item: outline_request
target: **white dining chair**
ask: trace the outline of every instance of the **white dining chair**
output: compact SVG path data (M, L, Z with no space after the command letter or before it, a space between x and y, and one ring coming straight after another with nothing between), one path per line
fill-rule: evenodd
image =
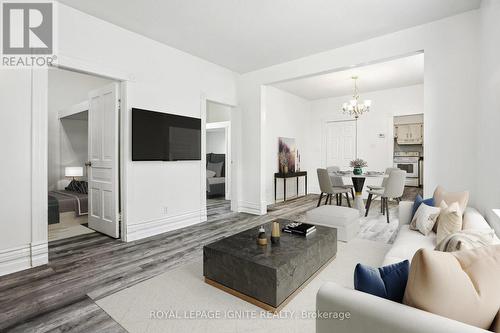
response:
M384 188L387 181L388 177L384 177L382 180L382 181L381 185L368 185L367 188L371 190L380 190ZM392 171L399 170L400 170L399 168L389 167L391 168L386 168L385 173L387 175L389 175Z
M318 202L317 207L319 207L324 194L326 194L325 205L331 202L333 195L335 195L337 205L342 205L342 195L345 194L349 208L351 206L348 193L350 189L342 187L335 187L332 182L332 179L328 173L327 169L318 168L317 171L318 179L320 187L321 193Z
M399 198L403 195L404 190L406 175L406 171L402 170L395 170L390 173L384 188L380 190L368 190L368 199L366 205L366 210L365 217L368 215L371 203L376 197L381 197L381 211L383 215L386 215L388 224L390 221L388 204L388 200L392 198Z
M333 185L336 187L341 187L349 189L350 192L353 200L355 199L354 192L354 186L351 184L346 184L343 177L336 174L336 173L340 171L340 168L337 166L331 166L326 168L328 172L332 178Z

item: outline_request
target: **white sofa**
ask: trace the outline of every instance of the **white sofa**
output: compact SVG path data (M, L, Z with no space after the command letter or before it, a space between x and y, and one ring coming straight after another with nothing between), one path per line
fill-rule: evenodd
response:
M337 312L350 313L350 318L341 320L337 319L316 319L316 333L371 332L390 333L403 332L407 333L428 332L442 333L471 332L489 332L482 329L411 307L375 296L337 285L329 282L323 285L317 293L316 307L319 314L329 314ZM409 225L413 202L403 202L399 203L399 213L400 229L393 245L386 255L382 265L386 265L402 261L406 259L411 260L415 252L421 248L434 248L436 235L432 231L430 236L425 236L418 232L409 229ZM464 229L474 229L491 228L484 218L474 208L467 208L464 214ZM496 242L500 243L497 238Z

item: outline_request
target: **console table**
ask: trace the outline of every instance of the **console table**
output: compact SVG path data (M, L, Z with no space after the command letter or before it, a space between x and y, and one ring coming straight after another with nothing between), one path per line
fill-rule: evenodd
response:
M283 190L284 196L283 200L286 201L286 180L289 178L296 178L297 182L297 198L299 195L299 178L301 177L305 177L305 194L303 195L307 195L307 171L300 171L296 172L290 172L285 174L281 173L275 173L274 176L274 184L275 202L277 198L277 179L283 179Z

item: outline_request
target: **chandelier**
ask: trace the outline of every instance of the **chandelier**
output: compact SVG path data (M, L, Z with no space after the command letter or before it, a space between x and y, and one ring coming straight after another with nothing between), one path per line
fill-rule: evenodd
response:
M357 85L357 81L358 77L357 76L353 76L350 78L354 80L354 89L353 98L348 102L344 103L342 107L343 113L353 117L357 119L361 115L365 112L369 112L371 105L371 100L365 100L363 103L359 102L359 94Z

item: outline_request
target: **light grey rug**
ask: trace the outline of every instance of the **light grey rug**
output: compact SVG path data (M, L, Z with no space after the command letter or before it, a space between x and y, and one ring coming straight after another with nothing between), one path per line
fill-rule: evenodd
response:
M379 267L390 246L381 242L376 242L364 239L357 238L348 243L339 242L337 257L297 295L280 313L280 317L268 317L269 313L251 304L204 283L202 277L202 260L190 263L102 299L96 303L129 332L186 332L192 333L205 332L314 332L316 320L306 317L314 312L316 293L323 283L332 281L349 288L353 288L353 272L355 265L359 262ZM375 224L365 226L369 233L377 233ZM219 317L214 319L202 318L209 315Z
M388 244L392 244L397 235L397 232L399 228L398 206L394 205L390 206L389 211L390 223L387 223L386 216L380 213L380 201L378 200L373 202L372 206L367 217L361 217L359 222L360 224L360 230L357 236L360 238ZM307 222L305 213L290 215L286 217L296 221Z

